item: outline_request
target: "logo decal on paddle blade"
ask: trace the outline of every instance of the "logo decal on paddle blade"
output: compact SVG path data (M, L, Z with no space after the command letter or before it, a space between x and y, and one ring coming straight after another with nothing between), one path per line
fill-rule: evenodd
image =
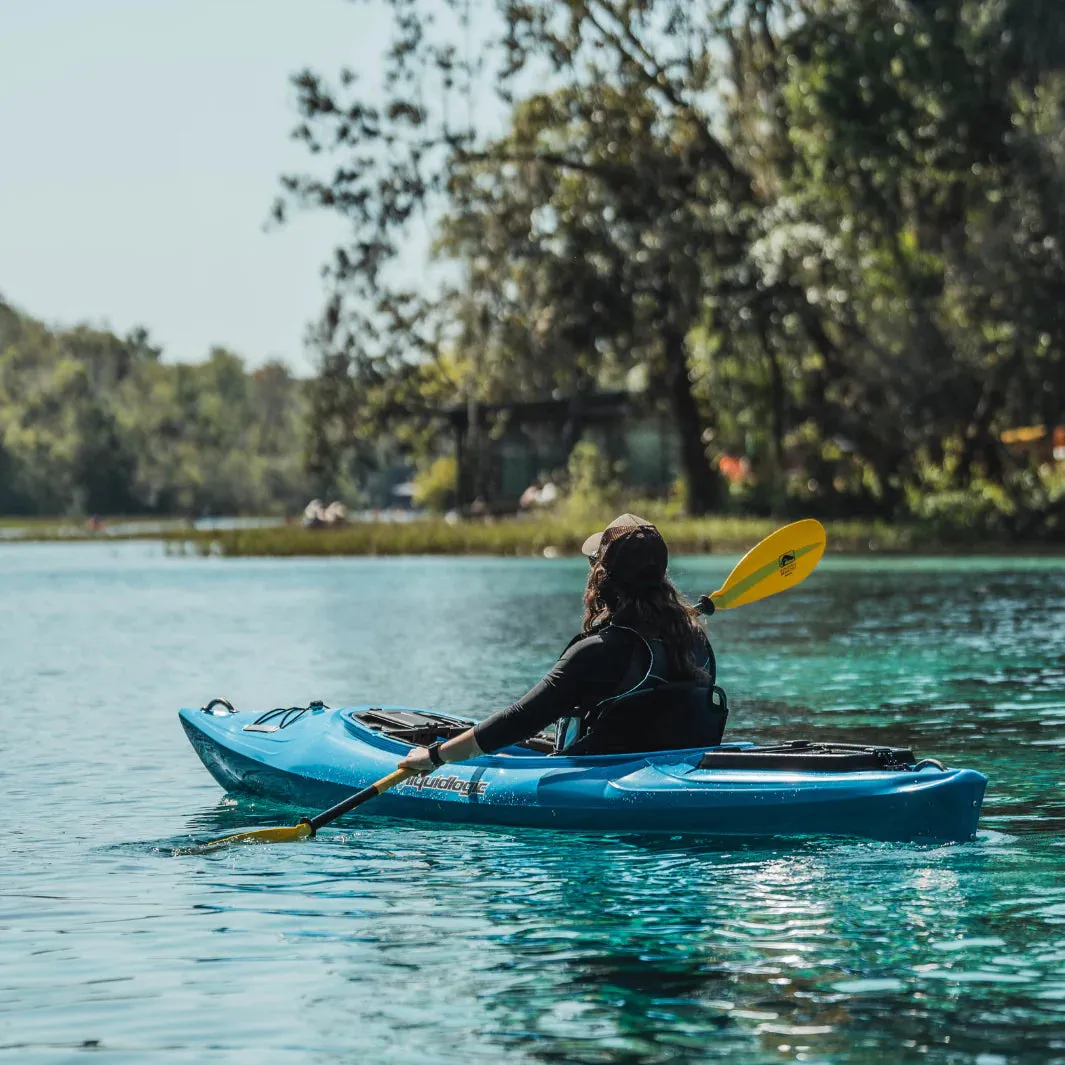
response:
M796 565L796 557L794 552L786 552L778 558L778 566L781 578L789 578L793 575Z

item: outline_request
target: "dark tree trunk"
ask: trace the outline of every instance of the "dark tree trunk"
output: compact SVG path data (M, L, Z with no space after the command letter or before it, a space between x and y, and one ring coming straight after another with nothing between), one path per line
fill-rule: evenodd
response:
M772 432L773 458L775 469L774 476L778 476L783 467L784 455L784 417L785 395L783 379L779 362L774 354L771 361Z
M455 489L456 505L460 510L466 507L472 500L467 459L468 450L466 444L467 430L460 424L456 424L454 429L455 435L456 479Z
M768 360L770 372L770 393L772 449L771 459L772 467L772 482L774 491L778 490L780 486L784 462L784 436L786 392L782 370L777 353L763 318L760 330L761 343Z
M708 460L702 438L704 425L691 386L683 333L669 330L665 336L664 349L666 386L680 441L681 457L688 484L688 504L690 513L694 516L706 515L719 508L723 501L723 487L721 479Z

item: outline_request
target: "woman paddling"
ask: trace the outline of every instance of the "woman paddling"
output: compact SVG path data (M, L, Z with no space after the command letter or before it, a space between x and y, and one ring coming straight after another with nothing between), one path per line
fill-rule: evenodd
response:
M697 610L683 602L667 575L668 550L655 525L626 513L587 540L582 548L592 566L584 596L585 614L582 632L573 639L551 671L521 699L453 738L411 751L398 767L424 772L448 762L461 761L526 741L556 721L555 753L594 754L680 749L719 744L727 711L713 693L716 670L712 649L699 622Z

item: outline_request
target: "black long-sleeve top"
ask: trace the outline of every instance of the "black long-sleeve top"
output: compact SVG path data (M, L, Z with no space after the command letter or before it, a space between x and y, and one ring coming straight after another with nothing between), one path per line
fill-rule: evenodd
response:
M491 753L529 738L563 716L591 711L603 700L623 692L623 682L638 683L650 667L650 654L647 643L634 631L620 627L608 626L571 644L543 679L515 703L491 715L475 726L475 738L482 752ZM707 660L712 660L707 642Z

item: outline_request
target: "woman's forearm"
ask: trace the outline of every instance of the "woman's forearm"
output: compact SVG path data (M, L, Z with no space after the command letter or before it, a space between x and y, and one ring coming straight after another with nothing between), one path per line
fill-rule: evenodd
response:
M477 742L474 729L470 728L442 744L439 750L441 757L447 762L465 761L483 753Z
M483 752L476 739L474 729L470 728L441 744L435 752L444 763L459 762L475 757ZM432 758L429 750L425 747L415 747L399 763L397 767L419 773L431 772L437 767Z

